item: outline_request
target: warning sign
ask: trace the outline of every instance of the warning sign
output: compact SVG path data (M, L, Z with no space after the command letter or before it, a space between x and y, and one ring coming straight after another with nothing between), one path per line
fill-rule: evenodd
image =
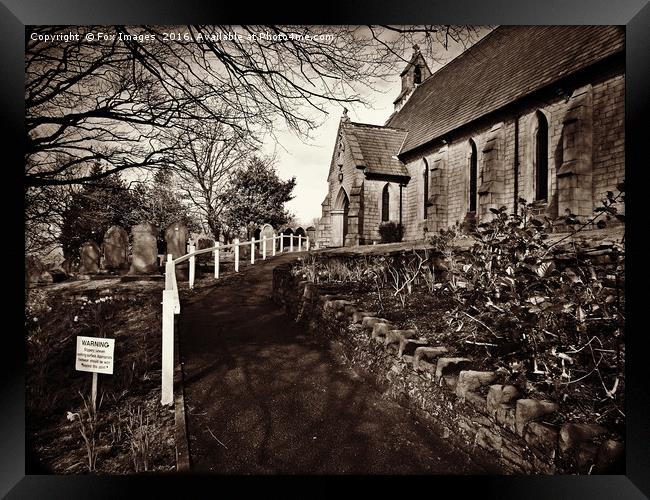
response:
M77 336L76 363L75 367L77 371L95 372L105 374L113 374L113 361L115 339L101 338Z

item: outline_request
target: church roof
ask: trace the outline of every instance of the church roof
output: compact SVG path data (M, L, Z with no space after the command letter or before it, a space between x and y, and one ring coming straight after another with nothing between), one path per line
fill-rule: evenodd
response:
M409 151L508 104L624 49L624 29L616 26L503 26L496 29L444 66L418 86L403 107L390 117L386 125L408 130L408 135L401 149L401 153Z
M342 123L356 166L365 168L365 173L408 177L408 172L405 166L396 156L399 152L408 132L396 128L358 123L349 121Z

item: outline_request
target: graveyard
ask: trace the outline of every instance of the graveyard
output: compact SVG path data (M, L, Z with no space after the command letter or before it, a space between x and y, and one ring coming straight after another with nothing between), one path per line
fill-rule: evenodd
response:
M25 47L25 252L26 428L27 472L64 475L243 474L619 474L625 471L626 428L625 161L625 32L618 26L410 26L310 26L274 28L274 37L220 38L222 26L185 26L168 33L160 26L69 27L67 39L59 27L33 26ZM238 34L259 28L232 27Z
M137 224L131 228L131 236L123 227L113 226L106 231L101 245L88 240L80 247L78 260L46 271L34 263L26 269L26 322L28 353L27 376L28 444L36 470L65 474L92 473L103 474L158 473L178 470L178 405L161 405L161 368L162 321L161 298L164 287L165 260L184 256L193 245L187 227L180 222L170 224L164 231L164 254L159 254L159 231L152 223ZM88 372L74 370L75 344L79 336L114 339L116 344L113 372L109 375L99 375L95 410L91 401L91 376ZM260 260L266 256L266 238L269 237L268 254L305 248L304 231L298 227L299 239L293 239L294 228L284 227L277 231L266 224L255 232L258 244L251 247ZM246 245L236 250L222 249L219 263L220 285L236 280L234 258L236 252L242 272L250 265L251 245ZM196 258L196 280L192 294L214 286L214 261L210 254ZM188 262L176 266L176 277L181 294L190 293L188 282ZM213 247L212 241L193 235L199 249Z

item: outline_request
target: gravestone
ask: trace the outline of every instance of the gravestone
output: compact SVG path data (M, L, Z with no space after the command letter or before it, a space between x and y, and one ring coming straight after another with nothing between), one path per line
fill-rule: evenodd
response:
M67 275L77 274L79 268L79 264L78 259L74 258L67 258L61 263L61 267Z
M142 223L135 226L131 229L132 237L132 256L130 269L128 274L155 274L159 273L157 254L157 229L155 225L150 223Z
M187 227L181 222L175 222L170 224L165 231L165 239L167 247L165 255L171 254L173 259L179 258L187 253L187 241L189 234ZM189 261L184 262L176 265L176 276L177 280L186 280L189 276Z
M119 226L112 226L106 231L103 244L104 258L104 269L117 270L125 269L129 266L127 262L128 256L128 234L126 230Z
M270 224L266 224L261 228L260 235L260 240L262 240L266 237L267 241L266 248L267 255L270 255L272 247L273 241L272 239L275 235L275 231ZM260 242L259 247L261 249L263 244Z
M101 252L100 247L93 240L87 240L82 246L80 250L80 261L79 274L91 274L99 272Z
M32 255L28 255L25 260L25 267L26 283L36 283L39 281L41 274L45 269L44 265L38 257Z
M214 247L215 243L209 236L205 235L200 235L197 240L197 250L200 250ZM212 252L208 253L202 254L197 257L197 262L210 262L213 260L213 256Z

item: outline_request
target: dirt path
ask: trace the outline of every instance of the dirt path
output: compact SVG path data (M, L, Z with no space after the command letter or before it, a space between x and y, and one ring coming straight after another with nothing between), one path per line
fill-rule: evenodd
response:
M407 410L386 398L337 361L329 349L310 339L307 333L297 326L270 300L273 267L297 255L293 254L277 257L246 269L239 275L199 292L183 302L179 328L184 377L187 420L192 471L201 472L257 474L278 473L363 473L396 474L412 473L479 474L488 472L416 421Z

